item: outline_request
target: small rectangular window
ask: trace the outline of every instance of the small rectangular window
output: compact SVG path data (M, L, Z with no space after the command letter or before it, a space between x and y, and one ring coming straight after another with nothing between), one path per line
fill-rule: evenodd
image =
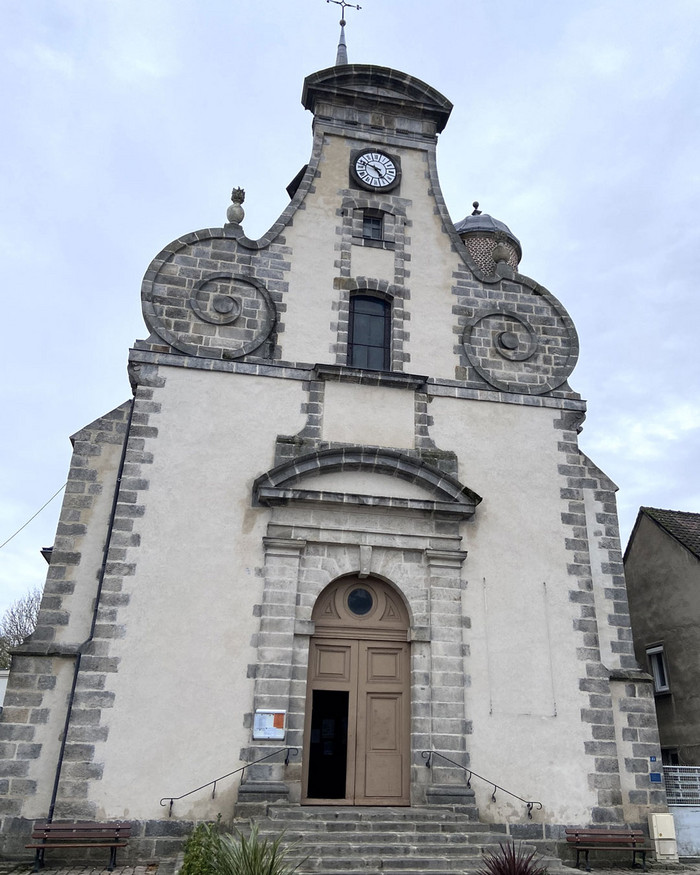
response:
M649 665L654 682L654 689L656 693L670 692L670 688L668 679L668 675L663 645L647 648L646 652Z
M677 748L662 748L662 765L681 765L679 753Z
M383 218L365 213L363 214L363 238L365 239L382 241L383 237Z

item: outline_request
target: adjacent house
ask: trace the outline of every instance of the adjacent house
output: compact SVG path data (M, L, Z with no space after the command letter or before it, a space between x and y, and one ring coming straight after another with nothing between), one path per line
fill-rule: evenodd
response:
M624 560L636 656L641 665L647 666L652 677L663 760L668 765L700 765L700 513L696 513L641 507L625 553Z

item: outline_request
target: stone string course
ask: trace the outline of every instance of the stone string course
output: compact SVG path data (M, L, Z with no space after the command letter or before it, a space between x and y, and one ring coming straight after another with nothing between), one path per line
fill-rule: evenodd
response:
M131 370L152 366L182 367L198 370L205 370L301 381L308 381L317 366L311 363L265 362L248 357L246 361L220 361L212 359L201 359L164 352L153 351L145 348L146 342L140 341L130 352ZM478 387L461 380L449 380L430 378L425 382L427 394L431 396L486 401L497 403L543 407L575 411L585 411L586 404L576 392L558 390L546 395L526 395L514 392L503 392L487 386L480 379ZM376 385L394 385L390 379L385 381L381 372L374 372Z

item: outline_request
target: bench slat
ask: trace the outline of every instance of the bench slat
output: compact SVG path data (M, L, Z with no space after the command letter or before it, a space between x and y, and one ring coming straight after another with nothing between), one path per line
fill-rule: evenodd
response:
M645 836L641 829L571 829L567 827L565 831L567 835L587 836L594 839L603 838L607 836L632 836L636 838Z
M633 837L629 838L624 836L620 836L599 838L584 836L585 837L567 838L567 842L574 843L584 842L592 844L599 844L604 845L608 843L626 843L630 845L644 843L644 837Z
M34 848L79 847L88 847L92 848L97 847L123 847L127 846L127 842L92 843L75 843L59 842L57 843L52 843L30 844L24 846L27 848Z
M92 839L95 841L102 839L116 839L131 838L130 834L122 831L118 832L112 830L108 832L48 832L32 833L32 839L45 839L49 840L54 839L57 841L69 841L72 839Z

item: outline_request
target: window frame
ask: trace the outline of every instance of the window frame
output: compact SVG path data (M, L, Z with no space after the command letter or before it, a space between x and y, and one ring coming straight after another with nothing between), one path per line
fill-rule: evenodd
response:
M365 370L382 371L391 371L391 336L392 304L391 300L381 296L369 294L367 290L359 290L351 295L349 303L348 329L347 366ZM377 345L359 341L356 337L357 328L355 319L357 302L370 301L381 304L383 309L383 343L381 347ZM375 368L357 364L353 359L355 350L362 349L383 349L383 364L381 368ZM361 315L372 315L370 314L357 314Z
M384 214L380 211L369 209L364 209L362 216L362 240L369 241L377 243L384 242L385 237L384 230ZM367 234L368 227L379 232L377 234Z
M647 661L653 680L655 694L665 694L671 692L668 669L664 648L663 644L648 646L646 649L646 655Z

